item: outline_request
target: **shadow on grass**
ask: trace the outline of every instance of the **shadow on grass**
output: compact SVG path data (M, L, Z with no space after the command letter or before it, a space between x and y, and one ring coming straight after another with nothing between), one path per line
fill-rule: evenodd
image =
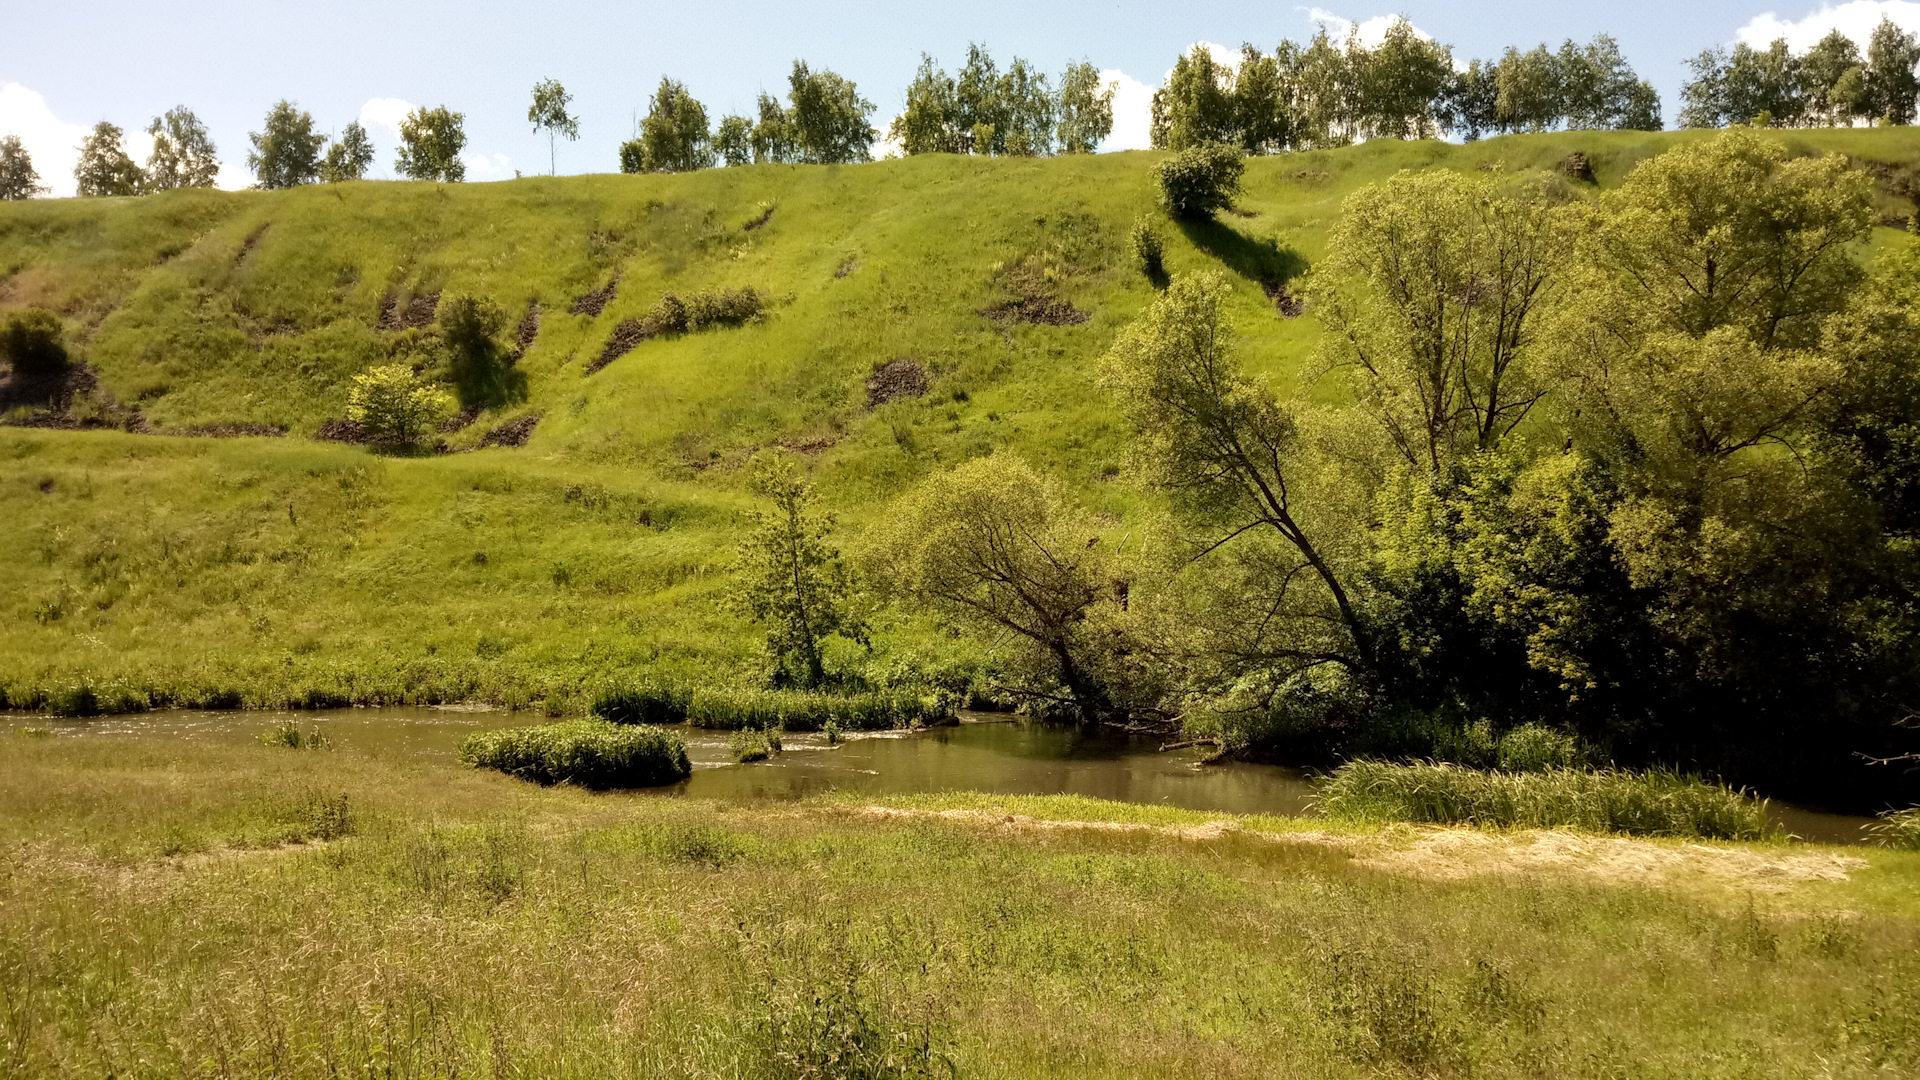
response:
M1270 294L1307 269L1307 262L1299 253L1283 246L1275 238L1247 236L1216 220L1178 221L1177 225L1190 242L1240 276L1259 285Z

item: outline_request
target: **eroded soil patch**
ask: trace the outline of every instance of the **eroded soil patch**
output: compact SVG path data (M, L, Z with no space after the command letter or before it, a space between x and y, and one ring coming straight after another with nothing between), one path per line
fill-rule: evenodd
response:
M476 447L499 447L512 448L524 446L529 439L541 418L541 414L534 413L499 425L491 429L481 438Z
M607 284L576 299L569 307L570 314L597 317L616 296L620 278L616 276L608 281Z
M898 398L923 396L930 387L930 377L926 368L917 361L909 358L897 358L876 369L865 383L868 407L873 407Z
M390 291L383 299L377 329L384 331L396 331L425 328L434 322L441 293L435 291L412 296L402 303L399 294Z

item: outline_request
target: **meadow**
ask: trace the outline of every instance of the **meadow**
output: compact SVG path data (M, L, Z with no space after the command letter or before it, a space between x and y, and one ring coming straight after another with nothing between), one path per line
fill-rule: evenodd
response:
M853 166L749 166L682 175L533 178L483 186L356 182L273 192L180 191L136 199L33 201L0 207L0 313L35 306L57 311L99 387L60 422L132 425L151 433L0 426L0 552L12 585L0 597L0 685L12 707L70 712L148 707L479 701L573 715L639 670L725 682L757 674L757 644L719 597L748 496L742 465L754 451L780 445L801 454L851 549L895 494L931 471L1006 446L1069 486L1117 536L1129 535L1148 496L1127 481L1123 426L1090 370L1117 330L1155 295L1123 249L1134 219L1155 214L1150 152L1029 160L930 156ZM1286 392L1337 397L1336 381L1309 378L1315 319L1291 317L1286 284L1314 261L1345 194L1403 168L1553 170L1574 150L1586 154L1599 187L1692 133L1583 132L1498 138L1464 146L1382 140L1344 149L1252 159L1237 211L1205 225L1161 222L1170 272L1224 266L1239 282L1230 304L1250 364ZM432 331L412 315L455 296L484 296L535 327L505 392L443 438L451 453L396 457L313 437L342 416L349 377L378 362L444 363ZM589 375L619 323L649 313L667 291L685 294L756 288L770 305L760 322L644 341ZM983 649L901 616L878 612L875 653L840 660L903 681L985 663ZM1905 165L1920 153L1920 135L1888 129L1785 132L1789 146ZM1029 323L1008 315L1036 297L1073 306L1085 322ZM927 392L894 396L876 371L900 360L920 366ZM490 431L538 416L524 447L480 446ZM1888 216L1911 212L1904 197L1880 193ZM284 437L187 435L279 430Z
M0 1057L9 1076L1112 1077L1262 1076L1901 1077L1920 1066L1920 853L1768 843L1689 844L1522 831L1374 828L1050 797L932 796L741 805L534 785L438 756L235 742L0 735Z

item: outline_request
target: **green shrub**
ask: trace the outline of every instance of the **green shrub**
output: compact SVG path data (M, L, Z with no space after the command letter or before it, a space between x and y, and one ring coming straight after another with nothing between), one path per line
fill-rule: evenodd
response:
M1621 770L1586 771L1556 768L1534 773L1483 772L1445 764L1400 765L1364 759L1347 763L1321 782L1320 807L1331 818L1372 822L1399 821L1424 823L1543 828L1572 827L1601 832L1729 839L1762 839L1770 835L1766 802L1720 785L1665 771L1638 773Z
M295 749L332 749L332 741L315 727L303 733L296 722L287 721L259 735L259 741L268 746L279 746Z
M1143 273L1152 278L1158 278L1164 275L1164 241L1147 216L1141 216L1135 220L1129 235L1129 243L1136 262Z
M730 749L736 762L743 763L765 760L783 750L779 730L742 728L734 732L729 741Z
M791 731L821 731L831 721L839 731L868 731L944 724L955 720L954 702L948 695L890 691L846 695L801 691L698 690L689 696L686 719L695 727L722 729L775 728Z
M1920 805L1903 810L1883 812L1878 820L1866 826L1866 830L1877 845L1891 849L1920 851Z
M387 446L403 447L416 445L453 411L453 400L445 391L423 381L406 364L391 364L354 376L346 410L348 418L360 426L370 441Z
M59 375L67 370L69 357L61 342L63 328L60 319L50 312L34 309L9 315L0 329L0 356L5 358L16 375L37 378Z
M534 727L510 728L476 733L464 740L459 749L459 760L470 767L489 767L542 785L569 783L592 789L655 786L684 779L691 771L682 738L656 727L618 725L594 718Z
M1555 768L1564 769L1573 768L1583 763L1578 741L1572 736L1537 723L1528 723L1507 732L1498 742L1497 760L1500 769L1511 772L1538 772Z
M1162 204L1177 218L1200 221L1210 219L1220 210L1230 207L1240 188L1244 165L1242 153L1238 148L1221 143L1206 143L1190 147L1159 163L1156 169Z
M592 714L609 722L621 724L675 724L686 720L690 691L669 683L648 681L635 686L605 689L596 697L591 707Z

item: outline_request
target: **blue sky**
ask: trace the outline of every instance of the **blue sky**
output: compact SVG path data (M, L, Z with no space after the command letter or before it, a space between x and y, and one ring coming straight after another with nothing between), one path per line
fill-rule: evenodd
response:
M21 135L55 194L71 193L72 146L92 123L106 118L133 132L170 106L186 103L209 125L224 161L223 186L244 186L246 141L274 100L292 98L329 132L362 118L379 149L375 175L389 175L396 135L389 125L411 104L446 105L467 115L470 180L498 179L547 169L547 146L524 121L532 83L557 77L574 93L582 139L559 146L560 173L608 171L662 74L685 81L713 116L750 109L759 89L782 92L790 62L799 57L851 77L877 106L879 127L895 114L922 50L956 68L969 41L985 42L1002 62L1018 54L1055 73L1071 60L1088 59L1121 83L1114 149L1143 143L1145 98L1182 50L1196 42L1273 47L1283 38L1307 39L1318 20L1374 26L1386 15L1401 14L1464 58L1495 56L1505 47L1613 34L1636 69L1660 90L1671 117L1687 57L1712 44L1786 34L1803 48L1832 25L1851 30L1860 42L1883 12L1920 31L1920 2L1860 0L1833 6L1701 0L1624 0L1608 4L1504 0L1357 4L1324 0L1325 8L1212 0L1043 3L984 0L956 4L776 3L767 1L502 3L238 0L192 4L0 0L0 133Z

